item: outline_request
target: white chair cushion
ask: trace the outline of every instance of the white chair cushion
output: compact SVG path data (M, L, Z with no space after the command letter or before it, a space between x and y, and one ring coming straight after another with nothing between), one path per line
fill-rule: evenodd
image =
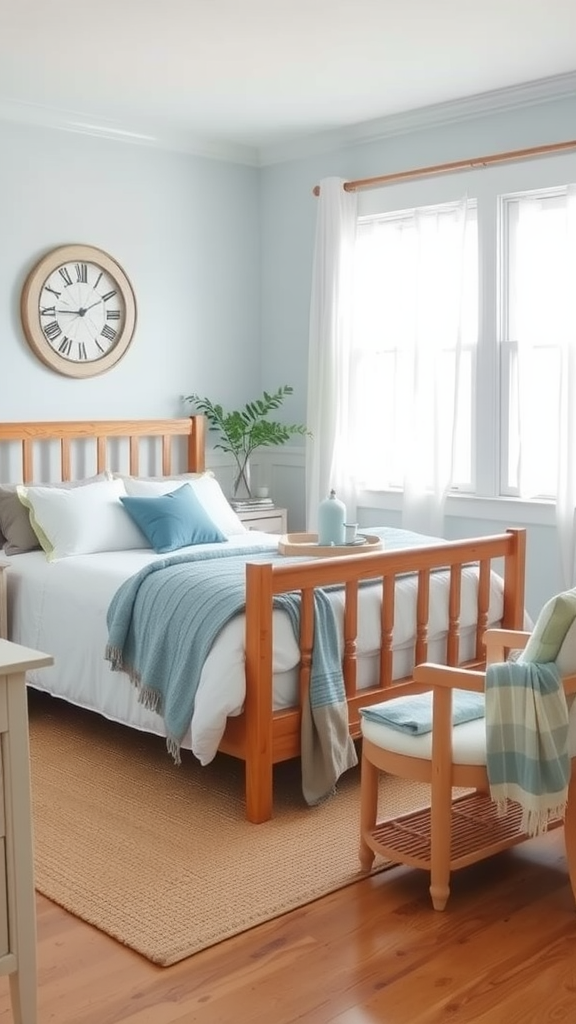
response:
M432 731L416 736L401 732L379 723L367 719L361 716L361 734L381 749L430 761L432 752ZM453 730L453 764L484 765L486 761L485 719L481 718L455 726ZM571 757L576 757L576 699L570 708L569 725L569 748ZM404 699L410 701L409 696Z

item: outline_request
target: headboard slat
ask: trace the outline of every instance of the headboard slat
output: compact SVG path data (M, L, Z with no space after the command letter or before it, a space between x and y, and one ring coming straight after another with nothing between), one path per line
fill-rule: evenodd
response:
M24 439L22 442L22 474L23 482L28 483L33 481L33 450L32 441Z
M61 476L63 481L69 481L72 475L71 470L71 443L69 438L63 438L61 442Z
M97 474L99 474L105 471L107 467L107 442L105 437L98 436L96 440Z
M139 471L139 439L133 435L131 435L129 441L129 458L130 474L133 476L137 476Z
M0 445L7 441L20 443L20 464L17 468L17 480L27 483L34 483L34 455L47 443L58 444L60 466L50 470L52 483L56 472L56 480L67 481L73 478L74 441L93 441L92 461L95 453L98 474L106 469L121 469L110 464L111 454L109 443L112 438L128 444L130 473L137 476L140 467L141 443L145 439L160 438L162 473L166 475L173 471L175 463L175 439L185 438L184 470L188 472L201 472L205 470L205 450L206 428L203 415L194 417L154 420L51 421L13 422L0 422ZM13 478L2 482L13 482Z
M166 476L170 475L172 467L171 456L172 452L170 440L168 436L164 435L162 438L162 474Z

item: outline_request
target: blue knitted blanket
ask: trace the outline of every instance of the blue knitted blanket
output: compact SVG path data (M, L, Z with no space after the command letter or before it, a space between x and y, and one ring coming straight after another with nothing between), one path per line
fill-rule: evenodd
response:
M139 690L140 701L164 717L168 749L178 763L181 741L190 726L202 666L221 629L231 618L245 610L245 562L275 559L277 544L175 555L153 562L121 585L109 606L107 620L109 634L106 655L113 670L126 672ZM309 707L302 710L302 782L304 797L309 804L317 804L331 794L341 773L358 762L349 734L347 705L342 674L341 643L335 616L327 595L320 589L315 594L315 621ZM294 593L275 595L274 605L288 614L295 636L299 639L300 597Z
M391 699L387 701L360 709L361 715L368 720L407 734L417 736L432 732L433 726L433 714L432 691L419 694L414 694ZM485 705L484 694L457 689L454 689L452 695L452 724L459 725L485 716Z

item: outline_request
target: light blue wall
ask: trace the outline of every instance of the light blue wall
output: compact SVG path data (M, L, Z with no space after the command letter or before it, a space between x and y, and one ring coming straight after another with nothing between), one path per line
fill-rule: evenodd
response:
M186 413L179 396L195 390L231 403L251 397L255 380L260 380L260 291L259 174L257 169L84 135L0 122L0 336L1 414L3 419L151 417ZM120 364L107 374L85 380L66 379L43 366L30 351L21 331L19 308L20 290L30 268L47 250L69 242L99 246L119 261L132 281L138 301L138 322L134 342Z

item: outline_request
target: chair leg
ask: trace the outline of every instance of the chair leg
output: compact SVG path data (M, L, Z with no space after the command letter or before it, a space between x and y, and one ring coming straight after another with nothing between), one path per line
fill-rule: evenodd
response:
M438 911L444 910L450 894L451 851L452 790L450 785L437 783L432 792L431 809L431 866L429 891L434 909Z
M375 857L375 853L365 840L365 835L373 829L376 823L378 794L378 783L379 773L377 767L362 753L361 766L360 817L360 838L359 857L362 870L369 871L372 866Z
M568 795L568 800L565 814L564 827L565 842L569 874L572 891L576 901L576 767L573 767L572 772Z

